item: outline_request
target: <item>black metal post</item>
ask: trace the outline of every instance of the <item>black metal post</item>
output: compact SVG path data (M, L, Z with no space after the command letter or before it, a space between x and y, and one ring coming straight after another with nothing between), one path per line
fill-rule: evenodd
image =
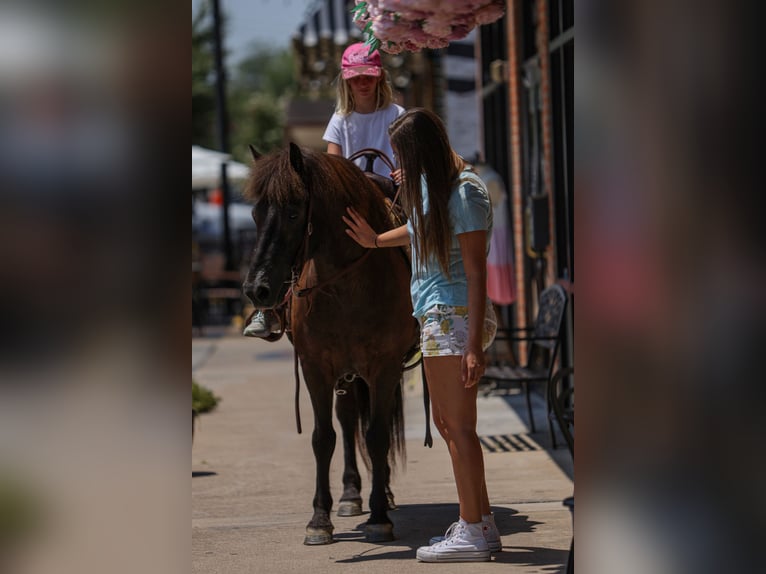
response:
M228 115L226 101L226 74L223 59L223 53L221 27L221 17L219 0L212 0L213 20L214 60L216 75L216 90L217 128L220 151L229 154L229 140ZM229 221L229 188L226 162L221 164L221 180L223 231L223 244L226 270L233 270L232 251L232 246Z

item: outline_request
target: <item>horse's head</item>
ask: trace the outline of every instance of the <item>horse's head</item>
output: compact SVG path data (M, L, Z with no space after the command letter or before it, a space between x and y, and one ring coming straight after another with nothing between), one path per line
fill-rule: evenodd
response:
M251 178L245 190L245 196L254 203L252 215L256 225L256 241L247 277L243 287L244 292L256 307L274 307L282 301L290 284L294 268L301 263L307 234L309 201L307 171L302 152L297 145L291 143L288 152L283 151L261 157L251 146L254 162Z

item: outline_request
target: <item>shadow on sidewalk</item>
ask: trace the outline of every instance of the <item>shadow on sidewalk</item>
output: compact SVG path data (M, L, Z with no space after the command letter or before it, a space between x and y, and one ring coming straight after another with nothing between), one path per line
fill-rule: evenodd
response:
M544 568L545 572L551 574L564 574L566 571L566 565L569 554L569 549L561 550L538 547L517 547L505 544L503 548L503 552L493 554L493 561L504 564L513 564L521 566Z
M423 504L421 505L400 505L397 510L391 511L389 515L393 522L397 549L389 552L379 552L386 545L380 544L371 544L369 550L347 559L337 560L337 563L359 563L368 561L391 560L413 560L418 547L426 545L431 537L445 531L458 515L458 504ZM494 562L549 567L551 573L563 572L569 551L532 547L513 547L511 535L524 532L533 532L540 522L532 521L526 516L511 508L494 506L492 509L498 529L504 538L503 552L493 554ZM339 543L346 541L364 541L364 521L355 526L355 532L335 533L335 540ZM408 545L408 549L401 549L401 545Z
M217 476L218 473L213 471L192 471L192 478L201 477L213 476Z
M533 413L535 417L537 432L533 433L528 429L527 436L547 452L551 458L567 476L570 480L574 481L574 468L572 458L567 448L565 440L555 419L552 423L552 429L556 436L556 448L553 447L548 421L549 414L547 409L546 400L540 389L535 386L532 390ZM520 392L514 395L508 394L500 396L510 409L514 411L529 429L531 427L527 412L524 394Z

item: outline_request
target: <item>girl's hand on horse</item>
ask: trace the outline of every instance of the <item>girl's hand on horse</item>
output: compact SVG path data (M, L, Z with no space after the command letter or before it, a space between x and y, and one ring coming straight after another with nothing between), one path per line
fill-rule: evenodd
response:
M485 367L483 363L484 352L477 352L470 348L466 348L461 361L461 377L465 388L470 388L477 384L484 373Z
M363 247L369 248L373 248L377 247L375 243L378 234L372 229L365 219L352 208L348 206L347 211L350 217L342 216L343 221L350 228L345 231L353 240Z

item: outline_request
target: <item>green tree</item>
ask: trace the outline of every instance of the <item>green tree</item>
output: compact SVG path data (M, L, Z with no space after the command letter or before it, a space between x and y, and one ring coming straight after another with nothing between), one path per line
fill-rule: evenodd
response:
M210 148L215 147L215 119L216 109L214 85L213 26L210 7L208 1L203 1L197 13L192 20L192 143Z
M269 45L253 43L247 55L235 66L231 79L226 84L227 95L230 150L235 160L250 163L249 143L253 145L260 151L266 153L282 146L284 137L286 102L298 91L291 49L276 49ZM209 2L203 0L198 11L192 18L192 143L211 148L217 147L214 55L213 50L213 22Z
M295 90L296 83L294 78L292 53L287 49L276 50L266 45L255 43L250 47L250 54L243 59L237 67L236 79L234 83L236 89L252 92L262 92L277 97Z
M285 109L287 101L297 90L292 53L287 49L276 49L260 44L253 44L248 55L238 64L231 86L229 99L232 121L232 155L240 161L250 163L249 143L265 154L283 145L285 122Z

